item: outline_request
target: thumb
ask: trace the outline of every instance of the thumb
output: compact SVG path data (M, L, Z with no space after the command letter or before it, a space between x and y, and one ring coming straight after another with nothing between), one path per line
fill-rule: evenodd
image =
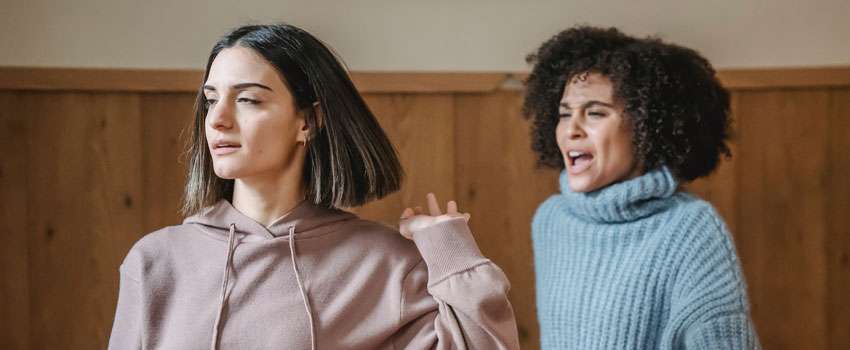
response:
M406 219L411 217L415 215L414 211L410 208L405 208L402 213L400 218L402 219Z

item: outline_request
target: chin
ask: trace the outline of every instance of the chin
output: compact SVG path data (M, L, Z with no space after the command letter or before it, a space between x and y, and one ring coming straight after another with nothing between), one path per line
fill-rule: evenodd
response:
M240 173L238 169L234 169L229 167L219 167L213 166L216 176L223 179L230 180L236 179L240 177Z
M581 179L575 179L578 181L573 182L571 181L568 183L570 188L573 192L582 193L587 193L596 191L605 187L606 186L601 186L597 184L592 183L588 181L584 181Z
M589 187L585 183L581 182L574 182L570 181L569 184L570 189L574 192L581 193L590 192Z

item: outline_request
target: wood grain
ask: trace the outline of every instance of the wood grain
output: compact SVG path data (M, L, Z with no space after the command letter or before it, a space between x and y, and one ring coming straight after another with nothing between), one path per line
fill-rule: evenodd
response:
M141 197L141 148L137 96L125 94L94 95L86 93L51 93L47 94L29 94L21 99L28 110L20 111L31 119L32 127L29 143L31 162L27 165L30 182L29 228L28 240L30 255L32 348L105 348L114 311L115 291L117 287L117 267L126 252L116 248L132 244L136 237L131 235L141 225L141 211L132 203Z
M366 100L387 135L398 151L402 165L405 171L405 179L401 190L383 199L353 210L363 217L396 227L402 210L407 207L420 206L426 209L425 196L428 192L434 192L440 201L456 198L454 183L454 125L453 96L444 94L416 94L382 95L366 95Z
M0 319L4 320L0 332L0 349L28 349L30 342L30 296L33 291L30 288L29 244L27 240L29 229L27 219L29 196L28 189L29 181L26 169L30 159L28 144L30 130L27 115L20 112L27 109L21 105L20 94L16 92L0 91L0 149L6 150L0 160L0 235L4 242L0 246L0 301Z
M539 336L535 308L534 277L530 229L530 223L535 209L545 198L557 191L557 171L536 170L534 157L531 150L527 122L521 118L520 110L523 97L510 91L490 94L471 94L458 97L457 103L456 162L458 198L461 209L472 214L470 225L475 235L482 252L504 270L512 285L510 296L517 318L522 349L537 349Z
M829 232L825 242L826 246L828 269L828 284L829 292L827 300L828 340L830 349L850 349L850 289L850 181L847 176L850 172L850 89L835 89L830 92L831 96L831 109L828 115L829 125L829 132L827 136L829 141L829 162L824 170L826 178L824 191L828 197L826 222Z
M184 93L141 94L140 114L143 121L141 126L144 149L142 153L143 187L144 195L142 203L144 215L144 227L139 233L148 233L163 227L178 224L183 220L179 212L182 204L183 187L185 182L186 163L184 158L191 135L189 128L193 120L194 94Z
M191 117L193 92L129 92L41 90L0 90L0 146L9 151L0 160L0 235L5 238L0 257L0 317L7 320L0 329L0 349L56 348L71 349L105 348L111 326L117 294L118 266L131 245L143 234L180 221L179 209L184 173L178 159L185 146L180 134ZM850 87L777 89L766 87L733 91L732 109L736 121L732 159L723 162L716 173L687 187L715 205L733 232L750 290L754 321L766 349L845 349L850 347L850 216L850 183L846 178L850 170ZM557 191L556 172L536 169L529 146L527 122L519 116L522 91L491 90L472 93L371 93L365 97L399 152L408 177L401 192L355 210L363 216L394 226L403 207L423 203L425 193L435 191L442 200L457 198L461 209L472 214L471 226L483 252L501 266L512 282L511 299L518 318L523 348L539 348L534 301L534 280L529 230L532 213L545 197Z
M829 233L826 202L828 192L823 171L828 165L826 137L828 133L829 93L823 90L802 91L744 92L740 97L739 123L740 141L738 163L738 203L740 212L737 237L746 275L749 279L750 292L756 326L764 346L770 349L824 349L827 343L826 276L826 257L825 246Z

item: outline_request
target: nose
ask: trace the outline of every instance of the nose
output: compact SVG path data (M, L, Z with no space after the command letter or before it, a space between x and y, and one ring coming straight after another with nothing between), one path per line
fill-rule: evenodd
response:
M575 139L579 139L585 136L585 134L581 120L582 118L576 116L566 120L567 124L566 129L568 139L574 140Z
M209 107L207 111L206 121L210 127L216 130L225 130L233 128L234 120L231 109L228 104L221 101L219 101Z

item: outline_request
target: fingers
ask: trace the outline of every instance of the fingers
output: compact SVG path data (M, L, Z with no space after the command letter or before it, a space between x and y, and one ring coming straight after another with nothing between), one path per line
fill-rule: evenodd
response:
M447 214L456 214L458 213L457 204L455 201L449 201L447 204Z
M429 210L431 216L438 216L442 214L438 203L436 197L433 193L428 193L426 197Z
M401 215L401 219L406 219L411 217L415 215L415 213L413 209L409 208L405 208L402 213Z
M428 209L428 215L433 216L439 216L443 215L442 211L439 205L435 193L428 193L426 197ZM458 212L458 205L454 200L447 202L446 211L446 215L464 215L468 221L469 215ZM418 206L412 209L412 214L408 211L410 208L405 209L402 215L402 219L415 215L426 215L422 207Z

